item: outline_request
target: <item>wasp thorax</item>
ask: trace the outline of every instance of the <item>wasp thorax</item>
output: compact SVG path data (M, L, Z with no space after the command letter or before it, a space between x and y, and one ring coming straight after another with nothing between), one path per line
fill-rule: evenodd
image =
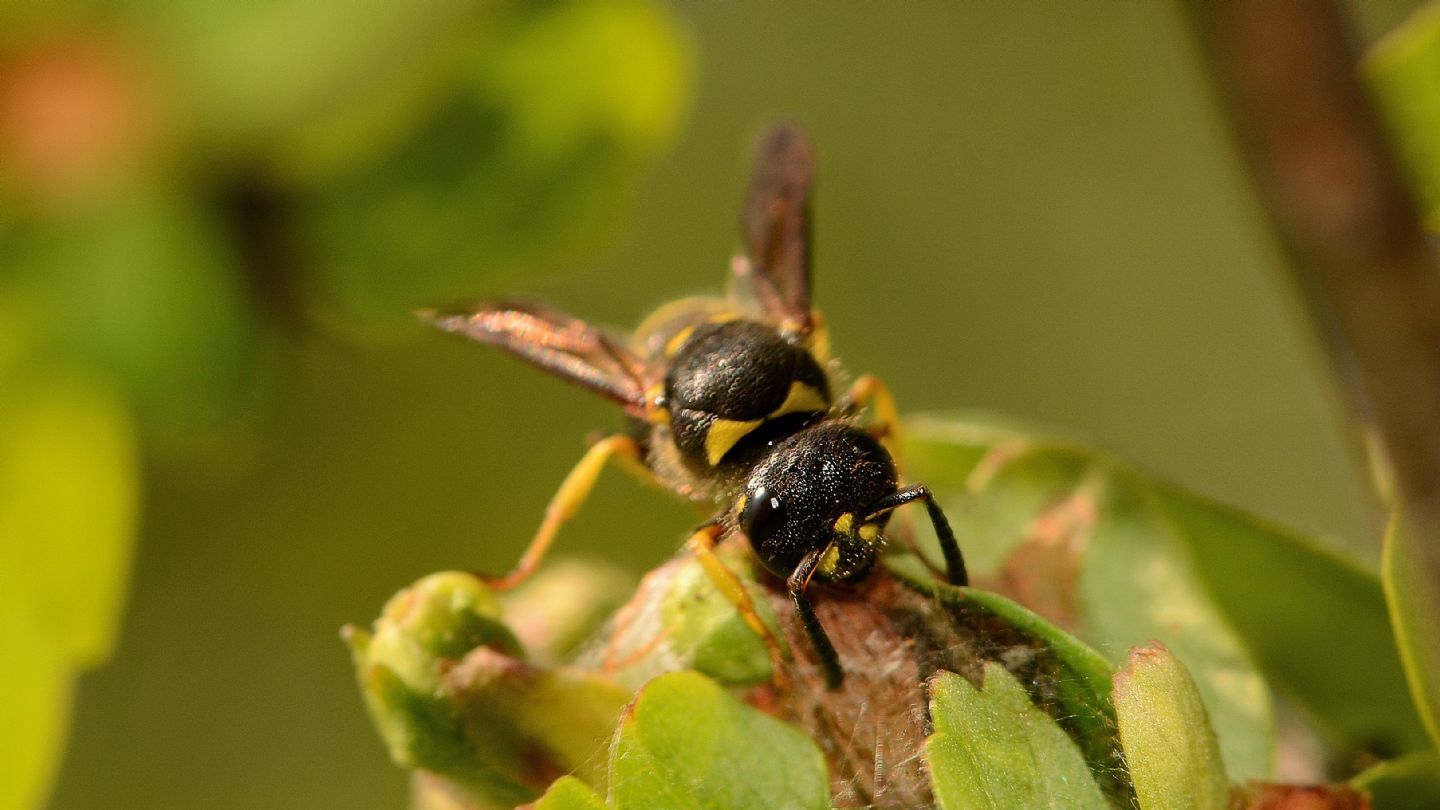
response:
M874 563L883 542L881 533L890 513L872 516L868 508L897 491L897 476L890 454L869 434L846 423L833 421L816 424L783 440L752 470L734 514L738 526L747 536L757 556L771 572L788 577L808 552L819 551L822 556L815 575L830 581L851 581L864 575Z
M752 321L736 320L699 325L684 339L670 362L665 381L665 395L674 442L689 463L713 468L742 455L742 450L761 443L761 439L777 432L760 429L783 420L789 433L825 413L830 405L829 383L820 364L806 348L781 336L774 328Z

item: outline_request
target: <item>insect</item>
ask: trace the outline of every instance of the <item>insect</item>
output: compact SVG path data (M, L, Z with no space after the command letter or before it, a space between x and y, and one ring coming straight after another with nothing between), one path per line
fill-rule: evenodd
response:
M624 460L687 499L716 505L718 513L695 531L688 543L710 577L777 657L779 647L736 577L714 555L714 545L732 529L744 534L762 566L787 582L790 597L831 689L843 681L841 663L810 602L812 580L852 584L868 575L886 544L885 529L894 509L922 500L941 544L950 582L963 585L968 581L960 548L933 494L922 484L900 485L895 460L881 440L899 430L892 398L874 376L861 376L843 396L835 396L827 332L811 301L810 199L815 153L804 133L794 126L777 126L762 141L743 212L744 254L733 261L734 289L728 298L685 299L662 308L625 339L556 310L532 304L496 301L456 313L421 313L439 329L502 348L537 366L616 402L630 419L629 431L596 442L562 483L529 547L511 573L489 580L500 590L521 583L537 569L561 525L576 513L608 460ZM878 424L863 427L857 415L869 404Z

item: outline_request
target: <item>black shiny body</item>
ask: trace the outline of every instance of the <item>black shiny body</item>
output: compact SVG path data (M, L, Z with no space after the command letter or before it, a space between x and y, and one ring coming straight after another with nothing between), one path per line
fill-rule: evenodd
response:
M752 320L735 319L719 323L705 323L695 328L670 360L663 383L672 439L691 469L740 465L752 460L757 443L778 438L763 430L765 423L789 417L787 430L793 431L821 417L830 406L829 380L815 357L798 341L784 339L774 327ZM738 423L762 422L748 431L718 458L707 455L707 442L720 419ZM819 395L808 406L777 414L797 383Z
M878 555L876 545L853 535L837 536L833 526L846 513L862 513L898 490L897 470L889 453L870 434L843 421L832 420L809 426L777 443L749 474L744 505L738 517L741 529L750 537L755 554L769 571L783 578L793 572L806 554L815 548L817 538L835 537L838 557L835 568L816 572L824 579L837 582L857 581L870 571ZM882 530L890 515L886 512L877 524Z

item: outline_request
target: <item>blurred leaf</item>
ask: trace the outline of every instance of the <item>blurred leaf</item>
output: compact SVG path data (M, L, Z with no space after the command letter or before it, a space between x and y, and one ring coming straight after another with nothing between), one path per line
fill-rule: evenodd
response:
M34 610L25 591L7 587L0 590L0 631L11 654L0 671L0 692L6 696L0 705L0 761L6 764L0 779L0 807L21 810L43 806L61 759L69 722L76 671L59 648L64 644L32 617ZM3 546L13 541L0 536L0 554L7 554Z
M1151 482L1118 468L1110 471L1098 518L1092 530L1079 585L1086 632L1107 650L1118 644L1138 644L1161 638L1191 670L1219 739L1224 762L1237 781L1266 777L1272 772L1275 755L1274 716L1270 693L1256 666L1205 587L1181 537L1185 527L1174 524L1153 491Z
M814 743L797 730L737 700L704 676L689 671L658 676L642 691L624 717L611 756L611 801L622 810L646 808L737 810L780 810L788 808L829 808L830 798L824 757Z
M265 3L194 3L183 0L133 0L119 5L127 24L155 48L155 60L167 71L178 103L203 151L233 157L267 150L291 131L327 118L405 97L404 88L418 88L418 78L451 55L456 43L490 3L449 0L353 4L335 0L277 0Z
M1373 810L1430 810L1440 806L1440 756L1433 751L1416 753L1371 767L1351 780L1351 786L1369 793Z
M989 661L985 666L983 691L977 690L963 678L952 673L938 673L931 681L931 717L935 730L925 746L937 803L948 810L992 808L998 810L1026 807L1109 808L1074 742L1044 713L1032 705L1026 693L1003 666Z
M623 604L634 588L633 578L624 570L603 562L568 559L552 560L522 585L502 596L506 621L526 650L528 661L552 666L572 652L598 629L608 616Z
M657 6L643 0L568 0L564 2L520 6L495 15L455 68L456 74L412 133L372 162L315 191L311 226L321 256L323 295L341 317L375 329L413 328L408 310L419 304L453 300L495 289L500 280L529 268L579 258L579 251L620 220L636 169L671 137L679 119L688 81L688 56L678 25Z
M249 389L257 347L246 291L237 277L235 258L217 221L194 200L163 190L132 189L116 198L41 221L19 224L0 244L0 262L12 271L5 287L34 306L33 320L54 352L79 358L118 378L133 397L146 421L166 439L183 440L197 427L233 411Z
M1440 627L1436 624L1440 615L1440 586L1429 576L1437 567L1427 563L1421 541L1404 530L1405 522L1398 508L1393 515L1385 538L1382 561L1382 580L1395 635L1415 706L1436 747L1440 749Z
M1127 765L1141 810L1220 810L1226 806L1228 783L1214 732L1211 728L1201 697L1184 666L1162 645L1132 649L1127 668L1115 674L1113 698Z
M1414 750L1428 743L1410 705L1378 581L1373 575L1293 533L1147 477L1128 465L1074 443L1040 438L1019 428L973 418L915 420L906 449L913 473L940 492L959 536L978 551L972 573L1005 589L1065 589L1066 581L1027 583L1028 568L1006 566L1015 550L1054 536L1053 550L1075 553L1075 616L1098 645L1109 652L1156 637L1178 651L1191 667L1217 732L1228 769L1237 780L1268 769L1270 709L1235 641L1237 636L1276 686L1289 692L1325 730L1350 746ZM1093 525L1071 516L1071 531L1054 531L1058 518L1085 492L1093 493ZM1345 656L1332 654L1338 639L1344 639ZM1106 562L1091 566L1093 552ZM1135 604L1149 607L1127 615Z
M643 0L586 1L555 4L538 15L512 18L513 27L500 29L497 49L476 52L476 68L471 75L486 94L499 98L511 113L514 129L511 138L542 159L553 159L573 151L599 132L641 154L663 147L675 134L689 83L689 44L677 21L661 5Z
M0 369L0 629L11 652L0 672L0 760L8 777L0 780L0 807L26 807L41 804L63 746L74 677L107 658L115 641L129 571L139 496L135 434L127 413L111 390L86 373L53 370L41 373L14 366Z
M1374 47L1363 66L1409 171L1416 182L1431 228L1440 227L1440 6L1430 2Z
M499 759L513 752L522 755L522 774L551 770L574 774L600 788L607 784L603 753L623 707L634 696L631 691L597 675L570 669L547 669L534 667L488 649L479 647L443 675L451 704L459 711L469 743L479 756Z
M565 776L554 782L541 798L532 805L527 806L535 810L604 810L607 806L603 799L585 783L571 776Z

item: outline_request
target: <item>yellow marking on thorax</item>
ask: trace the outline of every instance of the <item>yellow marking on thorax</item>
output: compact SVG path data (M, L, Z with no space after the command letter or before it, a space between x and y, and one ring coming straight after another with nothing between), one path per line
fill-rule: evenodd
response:
M705 441L706 457L711 466L717 466L725 455L742 439L756 428L763 424L764 420L755 420L739 421L723 419L716 419L710 426L706 434Z
M824 577L829 577L834 575L838 567L840 559L840 549L838 543L831 543L822 554L821 559L817 566L816 573Z
M850 535L853 526L855 515L850 512L845 512L838 517L834 523L833 527L836 532L843 535Z
M770 414L770 419L791 413L808 411L817 412L822 412L828 409L829 405L822 393L813 387L797 381L792 383L786 398L777 409Z
M684 344L694 333L696 329L696 325L690 325L680 330L668 340L664 348L664 353L667 358L672 358L677 354Z
M866 523L860 527L858 533L860 537L868 543L875 543L879 537L880 533L880 526L875 523Z
M792 382L787 398L765 419L740 421L717 418L708 429L705 440L706 457L710 466L716 466L733 447L747 435L770 419L796 412L824 412L829 406L821 392L813 387L799 382Z

